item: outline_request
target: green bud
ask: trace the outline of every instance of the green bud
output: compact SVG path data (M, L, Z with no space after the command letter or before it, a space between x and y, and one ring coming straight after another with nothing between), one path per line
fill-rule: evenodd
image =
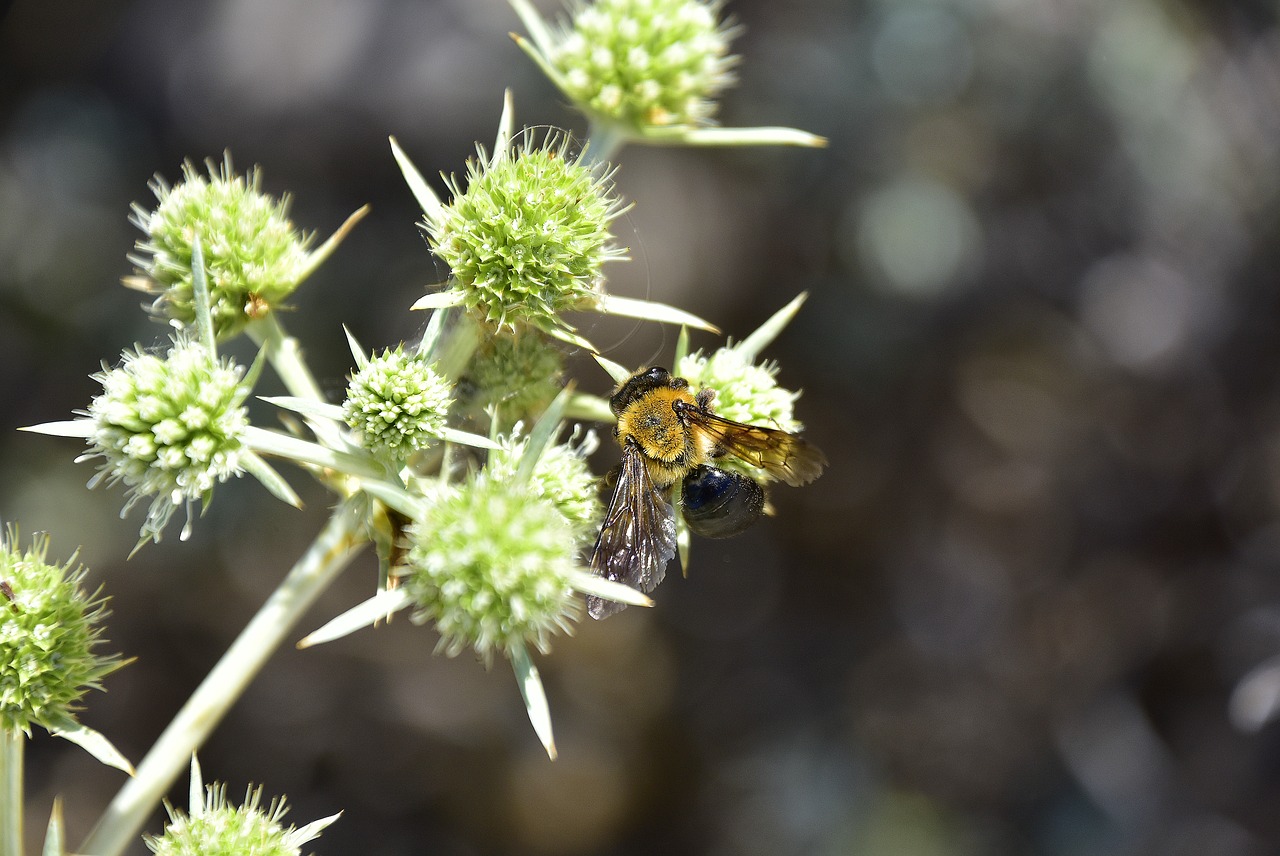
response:
M403 347L372 358L351 377L343 407L343 417L347 424L360 435L365 446L378 456L401 461L440 438L451 402L451 385L421 357L404 353Z
M570 524L576 544L586 547L594 538L603 514L599 493L599 480L589 469L585 459L599 446L594 432L588 432L579 442L576 432L569 443L551 445L542 450L529 480L528 489L534 494L550 501ZM510 437L500 439L502 449L490 452L483 474L483 479L502 482L514 479L528 445L528 437L519 437L518 428Z
M735 80L731 72L738 59L729 54L729 43L736 29L717 20L721 3L696 0L598 0L592 3L574 2L569 23L561 29L547 58L559 74L567 93L588 112L634 128L708 125L717 107L715 97Z
M488 338L475 353L466 375L476 391L478 405L497 407L506 425L519 418L538 415L560 391L563 372L562 352L537 331L509 332L504 331Z
M224 785L212 785L207 788L204 804L194 808L189 815L166 804L169 820L162 835L146 837L147 847L158 856L276 856L299 856L302 845L313 836L281 824L288 809L283 799L274 799L265 809L261 804L261 788L249 788L242 806L236 807L227 800Z
M440 635L440 647L451 656L470 646L488 663L496 651L507 652L517 643L530 643L545 653L554 632L567 631L581 609L570 578L579 567L577 542L567 518L554 503L515 480L475 479L430 505L423 518L406 530L409 546L402 584L416 607L414 621L434 623Z

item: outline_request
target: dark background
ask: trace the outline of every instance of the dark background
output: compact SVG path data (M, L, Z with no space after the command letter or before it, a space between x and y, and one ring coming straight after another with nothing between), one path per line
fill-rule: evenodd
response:
M741 82L722 99L724 125L793 125L830 137L828 150L624 150L618 183L636 206L616 231L636 260L611 269L611 290L680 304L741 338L801 289L812 299L767 355L781 361L783 385L805 388L797 412L832 464L814 486L773 492L779 515L733 541L696 543L692 576L663 584L656 609L585 625L541 659L562 757L549 763L529 727L508 667L432 656L435 634L404 621L310 651L281 650L200 753L207 778L290 796L293 822L347 812L310 850L333 854L1262 854L1280 852L1280 729L1263 723L1277 682L1258 677L1254 705L1231 710L1232 690L1280 651L1280 319L1276 286L1280 131L1280 28L1274 3L1197 0L740 0L728 9L743 24ZM286 323L335 395L349 366L341 323L372 347L414 336L424 319L405 310L441 273L413 224L419 214L385 143L394 133L426 175L460 170L475 141L492 142L504 87L513 87L520 122L583 127L507 36L520 22L500 0L230 0L210 2L25 2L0 21L0 518L53 533L54 555L79 554L113 598L110 647L138 660L110 678L82 716L136 760L318 530L329 500L297 470L285 473L310 503L302 512L280 506L250 479L223 486L187 544L170 535L126 563L141 517L117 520L121 491L86 491L76 442L15 433L15 426L67 418L99 389L87 376L127 347L163 336L120 283L136 233L127 222L130 201L150 203L147 180L230 149L239 168L262 164L267 191L295 193L295 222L324 236L366 201L374 211L299 295ZM123 778L69 745L39 734L29 752L31 847L56 793L65 796L70 842L79 842ZM669 360L673 331L585 320L587 334L624 364ZM370 594L375 578L367 555L323 598L295 637ZM578 360L579 384L603 393L604 373Z

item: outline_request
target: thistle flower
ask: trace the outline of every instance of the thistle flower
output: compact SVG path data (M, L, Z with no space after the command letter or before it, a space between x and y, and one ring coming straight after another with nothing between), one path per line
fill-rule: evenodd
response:
M774 340L794 316L808 296L802 293L741 342L728 344L707 354L701 352L687 353L683 336L677 350L674 373L686 379L695 388L708 388L716 392L713 408L717 414L734 421L772 427L793 433L801 431L804 425L794 417L794 404L801 393L780 387L776 379L778 365L773 361L756 362L760 351ZM765 482L771 478L766 471L751 466L732 455L717 459L716 467L739 472Z
M415 622L433 622L440 635L439 649L452 656L471 646L487 664L498 651L511 661L531 722L550 755L555 755L548 705L528 646L547 651L552 635L569 629L582 610L575 591L633 605L652 606L648 597L623 585L594 575L581 565L581 550L596 514L593 482L582 459L593 447L593 435L560 446L552 445L570 394L561 391L526 437L514 433L492 450L484 471L461 484L417 482L415 487L430 487L429 492L408 493L402 485L374 480L363 482L363 490L408 520L398 586L390 587L333 619L298 643L300 648L333 640L377 623L398 610L410 609Z
M641 142L725 145L758 144L825 145L823 138L789 128L722 129L710 127L717 108L716 97L736 80L733 71L739 59L730 53L729 43L740 29L720 19L721 0L569 0L569 19L558 25L547 24L527 0L509 0L528 30L531 42L516 36L516 41L553 82L592 121L594 142L599 135L613 144L623 139Z
M17 528L9 527L0 541L0 676L0 731L30 733L33 723L84 746L106 763L128 770L130 766L101 735L75 721L81 698L91 689L102 689L101 679L125 664L118 655L104 655L94 650L103 642L101 622L107 614L106 601L99 590L88 594L82 587L87 571L72 558L64 565L48 563L48 535L37 535L26 550L19 550Z
M571 524L553 502L517 483L487 479L474 481L429 508L424 518L407 529L409 547L402 585L415 606L414 620L433 623L441 637L441 648L452 657L470 646L488 663L494 654L529 642L545 653L553 633L568 631L580 612L570 573L579 568L578 551Z
M530 327L577 346L595 350L562 316L567 311L586 310L716 330L714 326L694 315L667 305L611 295L604 290L603 264L626 258L625 251L614 245L608 227L627 208L615 194L610 168L572 154L568 136L552 131L536 142L530 129L513 138L513 106L508 92L491 157L478 145L478 158L467 162L465 186L455 178L445 179L454 199L447 205L440 200L393 138L392 151L425 216L425 226L432 249L452 271L450 287L417 300L413 309L463 308L497 334L509 330L519 333Z
M451 386L422 357L406 354L401 346L366 361L351 378L342 410L344 422L360 435L366 448L379 457L402 460L438 439L442 434L451 400Z
M603 263L625 258L625 252L613 245L608 225L626 208L613 192L612 173L579 161L569 149L569 137L552 133L536 146L527 139L490 160L484 153L467 164L465 189L455 178L447 180L454 199L425 223L432 248L451 270L462 305L496 329L531 326L549 333L565 327L558 316L565 311L590 307L601 290Z
M206 347L179 334L164 357L136 348L123 354L121 366L92 375L104 388L77 420L33 425L22 430L85 439L91 448L75 460L103 459L98 471L89 481L90 489L105 480L110 485L122 482L128 490L122 517L145 497L151 500L138 542L157 541L177 508L185 505L188 516L180 537L189 537L194 501L210 502L215 485L248 472L279 498L296 506L301 503L285 482L257 454L256 445L271 434L250 427L244 403L260 363L248 374L229 360L217 358Z
M600 0L594 3L574 2L568 23L559 29L553 49L547 58L561 75L569 98L589 111L618 123L634 127L707 124L716 110L715 97L735 80L731 70L739 59L729 54L729 43L737 29L717 19L722 3L681 0Z
M599 446L598 437L590 430L580 437L576 428L568 443L548 445L540 454L529 478L528 489L535 495L549 500L569 523L577 546L584 547L593 539L600 523L603 511L599 496L598 480L587 466L586 459ZM488 481L505 482L515 479L521 462L528 449L530 438L520 436L518 424L511 435L500 440L500 449L490 452L481 478Z
M324 245L312 253L308 248L313 236L299 233L288 217L289 197L277 200L261 192L261 172L255 168L246 177L235 175L228 155L219 169L207 161L208 179L189 161L183 165L183 180L172 187L158 175L150 185L158 203L153 211L135 203L131 219L145 234L130 257L138 274L125 280L127 286L156 295L150 311L180 326L191 325L196 317L192 265L193 245L197 237L202 241L211 299L211 315L218 340L237 334L248 322L274 311L331 252L366 211L357 211Z
M323 829L337 819L337 815L307 825L301 829L281 824L289 809L283 798L274 799L264 808L261 803L261 788L248 788L243 804L237 808L227 800L225 784L213 784L206 789L203 801L192 805L189 815L165 803L169 819L163 834L144 838L148 848L158 856L221 856L225 854L250 854L254 856L299 856L303 844L316 838Z
M126 513L143 497L154 497L140 535L157 541L176 508L186 504L190 521L190 504L197 499L209 500L215 484L242 474L245 449L241 438L249 422L243 403L249 392L242 369L228 360L211 357L203 346L179 337L165 358L138 349L124 353L122 366L93 375L103 387L103 393L93 399L86 414L95 428L88 439L92 450L77 460L100 457L105 460L90 484L123 482L131 493L122 513Z
M498 408L501 414L511 420L541 412L560 390L564 364L561 351L546 340L540 332L525 331L521 333L504 332L493 335L476 350L467 372L467 379L475 390L478 404Z

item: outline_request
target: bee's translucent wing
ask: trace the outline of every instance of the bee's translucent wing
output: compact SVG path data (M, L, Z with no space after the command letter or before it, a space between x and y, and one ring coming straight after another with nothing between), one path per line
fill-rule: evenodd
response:
M649 475L641 450L634 440L629 440L624 447L615 487L591 559L592 570L607 579L627 585L646 593L651 591L664 579L666 566L676 553L676 533L674 508L655 487ZM597 619L604 618L626 607L622 604L590 595L586 597L589 615Z
M702 431L709 435L721 449L753 465L761 468L788 485L797 486L813 481L821 474L827 463L826 457L820 449L796 435L777 429L745 424L729 420L692 405L676 402L674 406L688 425L695 431Z

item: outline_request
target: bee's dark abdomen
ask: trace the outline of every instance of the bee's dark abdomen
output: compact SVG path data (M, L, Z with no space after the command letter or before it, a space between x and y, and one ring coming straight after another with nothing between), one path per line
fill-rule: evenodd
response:
M699 466L691 470L683 479L683 516L690 529L703 537L724 538L739 534L760 518L764 505L764 491L758 483L748 477L707 466Z

